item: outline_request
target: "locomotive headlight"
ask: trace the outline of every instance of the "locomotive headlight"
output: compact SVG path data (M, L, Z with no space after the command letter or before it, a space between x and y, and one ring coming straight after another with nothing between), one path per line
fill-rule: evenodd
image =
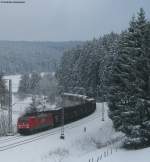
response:
M29 128L29 124L26 124L26 128Z
M30 128L29 124L19 124L18 127L19 129L26 128Z

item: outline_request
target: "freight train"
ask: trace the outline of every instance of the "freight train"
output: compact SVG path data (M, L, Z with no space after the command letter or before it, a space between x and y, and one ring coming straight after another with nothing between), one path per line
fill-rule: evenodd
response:
M62 119L64 124L65 124L78 120L91 114L95 111L96 107L96 103L94 99L92 98L88 98L87 96L64 93L62 98L63 100L63 107L60 107L54 110L43 111L41 112L27 113L23 115L18 119L17 126L18 133L22 134L22 135L35 133L41 131L56 127L61 126L62 124Z

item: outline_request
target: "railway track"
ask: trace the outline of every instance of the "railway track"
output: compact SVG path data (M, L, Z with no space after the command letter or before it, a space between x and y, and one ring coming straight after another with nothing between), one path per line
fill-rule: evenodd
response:
M47 130L47 131L32 135L28 136L25 136L17 135L13 137L11 137L4 139L0 140L0 152L3 151L8 150L13 148L18 147L22 145L30 143L36 141L40 139L44 139L45 138L53 135L58 133L59 132L60 132L61 127L57 127L59 128L50 129L52 130ZM94 120L95 119L100 118L100 114L98 112L96 108L96 111L94 113L87 117L82 119L82 122L81 120L74 122L70 124L65 125L65 129L72 129L86 123L87 124L89 122Z
M0 140L0 145L4 143L6 143L10 141L16 140L22 138L22 136L18 134L17 135L6 138Z

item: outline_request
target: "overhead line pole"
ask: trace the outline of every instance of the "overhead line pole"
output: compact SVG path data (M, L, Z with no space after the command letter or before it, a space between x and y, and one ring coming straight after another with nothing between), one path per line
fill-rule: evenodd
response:
M65 139L64 130L64 105L65 107L64 103L63 99L64 100L63 94L61 94L61 101L62 99L61 104L62 108L61 113L61 134L60 139Z
M8 116L8 135L12 135L13 131L12 133L12 81L13 80L9 79L9 103Z

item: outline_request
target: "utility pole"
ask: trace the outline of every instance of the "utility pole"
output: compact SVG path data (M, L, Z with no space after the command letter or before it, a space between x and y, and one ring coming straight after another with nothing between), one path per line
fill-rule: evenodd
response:
M7 80L9 81L9 103L8 116L8 135L12 135L13 131L12 133L12 80L11 79Z
M104 121L104 113L105 109L104 100L104 96L103 99L102 103L101 116L101 121ZM98 86L97 86L97 101L99 101L99 89L102 87Z
M65 139L64 132L64 107L62 107L62 111L61 114L62 112L61 116L62 120L61 121L61 126L62 124L61 129L61 134L60 139Z
M44 95L43 100L43 111L45 111L46 107L46 97Z
M61 134L60 139L65 139L64 132L64 105L65 107L64 103L63 99L64 101L63 94L61 94L61 101L62 99L61 104L62 108L61 113Z
M104 121L104 110L105 112L104 105L104 100L102 103L102 119L100 120Z

